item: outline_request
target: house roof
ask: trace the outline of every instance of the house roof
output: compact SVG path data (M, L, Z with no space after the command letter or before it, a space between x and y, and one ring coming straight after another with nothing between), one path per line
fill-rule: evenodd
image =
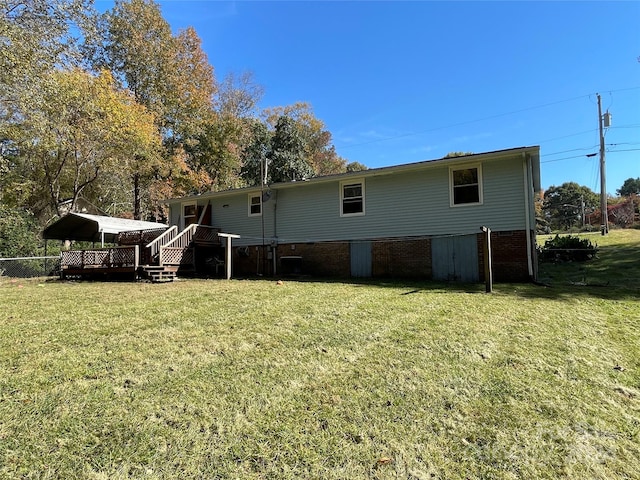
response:
M401 171L418 170L442 164L457 164L466 163L488 159L495 159L505 157L512 157L529 154L532 160L532 172L534 188L538 192L541 188L540 175L539 146L528 146L468 155L436 159L371 169L360 171L314 177L306 180L276 183L263 187L271 189L289 188L308 184L328 182L342 179L367 177L390 174ZM177 200L194 200L200 198L207 198L223 196L244 191L248 193L261 190L260 186L247 187L200 194L168 199L165 203L170 203Z
M95 215L82 213L69 213L44 229L42 238L49 239L65 240L88 241L95 242L102 241L104 236L104 241L108 243L115 243L119 233L125 232L164 229L168 228L166 224L112 217Z

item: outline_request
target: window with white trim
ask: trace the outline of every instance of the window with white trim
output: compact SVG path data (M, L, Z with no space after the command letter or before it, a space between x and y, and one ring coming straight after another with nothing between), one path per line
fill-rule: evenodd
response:
M451 206L483 204L482 189L482 172L480 164L471 166L457 167L450 167L450 202Z
M197 223L198 219L198 210L196 201L182 204L183 214L183 229L192 224Z
M340 210L341 216L348 216L365 215L365 188L363 179L341 181L340 186L341 201Z
M248 198L248 216L260 216L262 213L262 198L260 194L250 194Z

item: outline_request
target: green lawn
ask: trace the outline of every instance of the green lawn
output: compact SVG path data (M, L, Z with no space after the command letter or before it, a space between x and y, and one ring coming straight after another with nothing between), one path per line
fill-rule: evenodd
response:
M574 235L589 240L600 248L596 259L592 261L553 265L549 263L542 263L539 276L541 281L556 285L560 284L583 285L606 287L621 287L635 289L640 293L640 230L615 230L604 237L598 233L589 233ZM541 247L546 240L554 235L538 236L538 243Z
M493 294L484 294L484 285L456 286L428 283L357 283L196 280L184 280L168 284L13 281L0 278L0 478L167 479L171 478L312 479L638 478L640 470L640 291L637 284L573 285L563 277L548 287L525 284L496 284ZM589 268L607 269L607 248L621 248L632 255L639 230L617 244L613 234ZM625 275L638 279L640 253L636 245L636 256Z

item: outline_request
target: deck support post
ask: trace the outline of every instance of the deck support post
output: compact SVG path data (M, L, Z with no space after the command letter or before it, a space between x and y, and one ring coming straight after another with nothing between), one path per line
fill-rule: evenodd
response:
M218 233L218 237L226 238L225 253L225 262L226 278L227 280L231 279L232 273L232 238L240 238L240 235L224 233Z

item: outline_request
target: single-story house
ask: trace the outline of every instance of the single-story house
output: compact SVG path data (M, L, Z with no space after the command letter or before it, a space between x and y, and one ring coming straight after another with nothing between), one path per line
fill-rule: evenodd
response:
M181 230L194 223L214 227L220 231L240 235L233 242L233 272L234 276L299 274L345 277L397 277L460 281L482 281L484 277L484 257L485 239L481 226L491 230L493 278L498 281L523 281L535 279L537 274L534 198L540 187L539 146L530 146L433 160L275 184L207 193L168 200L169 222ZM196 250L196 256L214 255Z

